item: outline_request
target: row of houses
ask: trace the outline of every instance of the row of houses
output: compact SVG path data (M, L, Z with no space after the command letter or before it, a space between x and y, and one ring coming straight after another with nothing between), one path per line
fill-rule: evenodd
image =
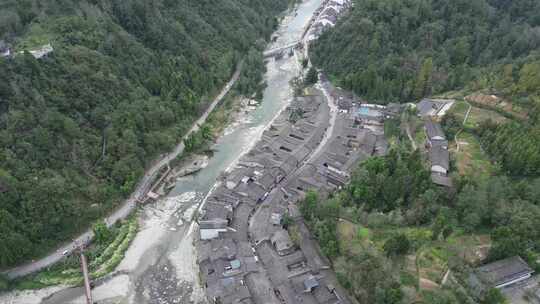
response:
M426 118L424 121L426 137L426 147L428 150L431 172L431 177L433 182L438 185L446 187L452 187L452 180L448 175L450 167L450 158L448 148L448 141L439 123L431 120L430 118Z
M443 131L441 126L436 120L444 115L450 108L453 104L455 100L439 99L424 99L415 105L418 114L424 121L426 140L426 147L428 151L432 181L436 184L441 186L448 187L452 187L452 180L448 175L450 167L450 158L448 148L448 141Z
M423 99L416 106L418 116L423 118L425 123L426 145L429 155L432 181L436 184L447 187L452 187L452 179L448 177L449 167L449 160L448 141L440 125L436 120L444 116L454 103L454 100L444 99ZM488 290L494 288L504 290L527 288L531 289L528 283L535 271L519 256L514 256L508 258L489 263L476 268L471 272L468 282L472 295L478 298L483 298ZM536 288L532 293L536 301L540 303L540 288Z
M425 132L426 136L426 147L428 150L432 180L435 184L446 187L452 187L452 179L448 176L449 170L449 160L448 141L440 125L436 120L444 116L453 104L455 100L437 99L424 99L416 105L418 115L424 119ZM473 296L479 298L483 298L488 290L494 288L504 290L526 288L531 289L527 283L535 271L519 256L515 256L486 264L474 269L469 277L469 286ZM537 299L536 301L540 303L540 287L532 292Z
M318 253L317 246L303 220L296 204L300 200L304 198L307 192L313 190L323 197L344 186L350 178L350 173L359 161L375 154L384 155L387 146L383 135L367 128L356 120L353 113L337 112L332 131L328 136L320 149L314 152L302 166L279 184L277 189L253 217L253 222L259 224L252 227L250 233L261 261L266 265L271 265L267 272L281 303L349 303L345 291L340 287L328 261ZM327 82L322 81L322 85L335 104L343 96ZM286 217L294 222L297 230L286 230L279 221Z
M386 153L387 146L383 135L358 124L352 115L340 113L330 134L324 135L330 128L329 120L333 114L321 94L296 98L265 132L254 148L241 158L235 168L222 177L220 185L209 195L199 219L198 259L202 281L206 288L206 293L210 302L225 304L234 303L292 303L325 304L349 303L344 290L340 287L328 261L317 252L317 245L303 221L296 202L304 197L307 191L314 189L323 195L343 186L350 177L349 173L358 161L371 155ZM285 224L284 218L294 221L300 229L293 235Z
M236 303L275 302L279 293L270 280L264 266L260 262L256 248L256 243L251 239L249 231L249 220L258 206L266 200L275 187L298 168L322 139L328 122L329 109L321 96L307 96L298 98L285 110L263 134L261 139L250 152L240 159L236 168L224 176L219 187L209 196L198 221L200 237L198 247L201 278L206 288L207 297L210 302L225 304ZM265 222L257 225L275 227L275 231L264 243L278 256L287 256L295 249L286 229L281 228L282 212ZM314 277L302 277L298 284L307 286L314 290L319 281ZM261 285L267 286L271 290L263 294L257 288ZM302 287L298 292L298 297L310 291ZM297 115L293 123L290 116ZM291 258L291 266L297 262ZM300 280L298 276L290 280Z
M322 33L326 29L335 25L340 16L350 9L353 5L353 0L326 0L325 2L315 13L316 16L307 34L307 40L310 41L317 39Z

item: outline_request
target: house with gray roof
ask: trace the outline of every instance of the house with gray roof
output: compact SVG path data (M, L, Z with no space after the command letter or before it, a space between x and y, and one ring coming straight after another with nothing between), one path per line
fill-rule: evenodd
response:
M319 283L317 279L312 275L311 275L305 279L303 283L305 290L305 292L312 292L315 288L319 286Z
M479 295L491 288L496 288L498 289L512 285L525 280L531 277L534 271L521 257L517 256L508 258L484 265L475 269L469 278L469 284L476 294Z
M534 271L522 258L518 256L512 257L497 261L480 267L475 270L476 273L483 282L494 288L501 288L513 284L531 277Z
M420 101L416 106L418 113L419 117L424 117L443 116L456 101L452 99L429 99L425 98Z
M209 201L206 205L204 209L204 214L201 220L223 220L229 222L233 219L233 210L232 206L228 204L224 204L217 202L213 201Z
M275 212L271 214L270 221L274 226L280 226L282 222L283 217L284 216L280 213Z
M296 250L294 244L291 239L286 229L280 229L275 232L274 233L271 238L271 242L278 254L278 255L283 256L287 255L294 252Z
M429 141L446 140L446 138L442 128L439 123L435 122L430 119L425 119L424 123L426 132L426 135Z
M453 186L452 179L449 177L448 176L436 173L431 173L431 178L433 183L440 186L447 187L449 188Z
M224 278L218 278L206 282L207 295L211 303L228 304L253 303L251 298L251 294L248 288L243 282L242 278L234 277L226 277Z
M432 121L429 117L424 120L425 125L426 141L426 146L429 150L429 159L431 163L430 167L432 174L431 173L432 180L435 184L446 187L452 187L452 180L447 176L450 166L450 158L448 150L448 142L442 129L439 123Z
M419 116L424 117L435 116L439 110L440 109L438 103L436 103L429 99L422 99L416 106L418 113Z
M441 147L432 147L429 152L429 156L431 163L431 171L436 173L440 173L445 175L448 173L449 169L449 154L448 150Z

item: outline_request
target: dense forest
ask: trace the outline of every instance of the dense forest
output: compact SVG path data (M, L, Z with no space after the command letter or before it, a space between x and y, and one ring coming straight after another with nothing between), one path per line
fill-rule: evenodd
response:
M456 89L478 82L485 86L495 87L507 63L515 66L510 69L510 77L517 77L521 67L527 62L539 62L540 32L540 2L532 0L458 0L454 1L438 0L357 0L352 11L333 28L325 32L311 49L312 61L337 79L339 83L372 101L395 102L414 101L432 93Z
M288 7L289 0L260 1L242 0L183 0L179 1L161 0L82 0L0 0L0 39L11 47L16 56L0 59L0 267L10 266L34 256L88 227L88 223L104 215L128 195L151 160L173 146L185 132L210 99L230 77L239 61L247 56L248 69L243 74L238 91L245 94L259 86L262 57L258 52L277 25L277 15ZM50 43L55 51L38 60L28 52Z

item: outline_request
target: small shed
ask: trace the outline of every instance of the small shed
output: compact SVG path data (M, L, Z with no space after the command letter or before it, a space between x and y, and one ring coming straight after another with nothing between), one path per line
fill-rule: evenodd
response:
M277 226L281 225L283 216L279 213L272 213L271 216L270 220L273 225Z
M308 292L312 292L315 288L319 286L319 283L317 279L312 275L305 279L303 283L304 283L305 291Z

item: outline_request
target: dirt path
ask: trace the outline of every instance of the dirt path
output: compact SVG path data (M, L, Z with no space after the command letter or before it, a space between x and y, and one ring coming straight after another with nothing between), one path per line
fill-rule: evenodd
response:
M420 288L423 289L428 290L432 290L440 288L440 285L428 279L424 278L420 278Z
M230 90L239 77L242 67L242 63L240 63L232 77L222 89L198 120L194 122L191 128L181 139L179 143L172 152L167 154L157 161L149 168L141 179L131 196L121 204L121 206L106 218L104 220L110 227L120 220L125 219L135 208L137 204L137 199L141 198L148 191L155 176L157 175L161 168L177 157L183 152L185 147L184 140L193 133L198 131L200 127L206 120L210 114L218 104ZM64 256L64 252L70 254L81 244L89 244L94 237L93 232L89 229L69 243L64 245L47 256L33 262L5 271L3 274L12 279L24 276L41 270L52 265L61 260Z
M469 107L465 115L464 119L462 123L462 126L465 126L467 120L472 109L472 107L469 102L465 101L466 103ZM459 133L464 129L461 129L455 134L454 141L456 144L456 151L459 152L460 150L460 144L464 144L460 142L459 143L458 137Z
M409 123L406 123L406 129L405 127L407 135L412 145L413 149L413 150L417 150L417 146L415 141L411 134L410 130L410 126Z

